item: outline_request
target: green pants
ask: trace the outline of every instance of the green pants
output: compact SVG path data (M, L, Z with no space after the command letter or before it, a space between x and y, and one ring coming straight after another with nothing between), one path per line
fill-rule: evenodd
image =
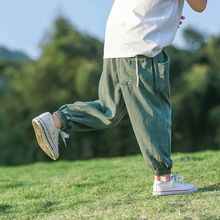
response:
M126 113L128 113L131 121L132 126L143 156L149 167L153 170L155 175L161 175L170 174L172 165L172 161L170 157L171 151L171 112L170 95L169 72L169 59L163 50L160 54L153 58L149 58L141 55L130 58L120 58L104 59L103 70L99 84L99 100L88 102L80 102L80 101L62 106L59 110L55 112L61 120L63 124L63 130L84 131L102 129L117 125Z

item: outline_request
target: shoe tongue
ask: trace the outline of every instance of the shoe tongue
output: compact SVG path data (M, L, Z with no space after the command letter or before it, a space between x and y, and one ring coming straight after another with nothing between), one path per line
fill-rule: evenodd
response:
M183 181L183 177L181 175L177 174L178 175L173 175L171 176L172 180L179 182L182 182Z

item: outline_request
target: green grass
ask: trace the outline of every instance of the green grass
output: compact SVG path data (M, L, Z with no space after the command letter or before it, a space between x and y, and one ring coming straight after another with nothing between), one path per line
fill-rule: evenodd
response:
M184 176L184 180L198 184L200 188L199 192L187 195L156 197L152 197L152 173L145 165L141 156L109 159L99 159L87 161L42 163L37 163L30 165L14 167L0 167L0 219L75 219L154 219L158 220L175 219L213 219L220 219L220 151L216 152L209 152L189 154L174 154L173 158L175 163L173 173L179 172Z

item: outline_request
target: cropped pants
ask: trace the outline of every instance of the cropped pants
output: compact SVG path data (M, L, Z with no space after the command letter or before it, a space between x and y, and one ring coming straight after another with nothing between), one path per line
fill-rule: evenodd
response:
M78 101L72 104L68 104L64 105L55 112L61 120L63 124L62 130L67 131L88 131L108 128L117 125L126 113L128 113L138 143L143 156L148 166L151 168L155 175L165 175L171 173L172 164L171 155L171 112L170 93L169 70L169 59L166 53L163 51L156 56L151 58L141 55L135 57L125 58L118 58L104 59L103 68L99 84L98 96L98 100L85 102Z

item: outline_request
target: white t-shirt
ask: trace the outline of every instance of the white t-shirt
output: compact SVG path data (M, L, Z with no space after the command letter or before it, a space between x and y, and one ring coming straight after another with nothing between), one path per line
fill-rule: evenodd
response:
M170 44L173 40L177 31L184 4L184 0L115 0L107 22L106 29L104 51L104 58L133 57L137 55L144 55L149 57L153 57L160 53L162 49Z

